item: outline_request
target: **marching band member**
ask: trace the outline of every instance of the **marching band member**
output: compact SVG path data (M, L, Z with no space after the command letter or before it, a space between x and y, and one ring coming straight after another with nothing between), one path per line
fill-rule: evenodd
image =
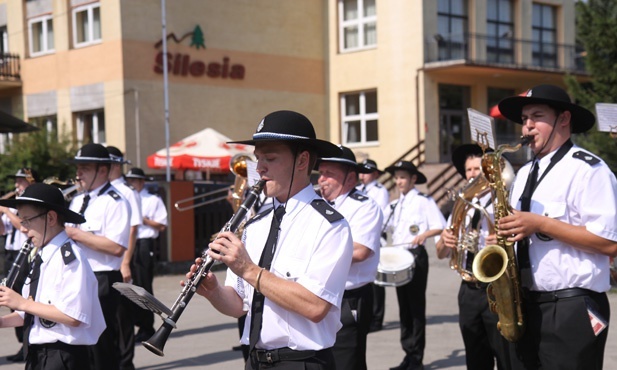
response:
M467 370L493 370L496 362L498 370L509 368L506 356L508 345L497 329L498 316L489 309L486 293L487 284L479 282L473 277L469 282L462 278L458 295L459 315L459 327L464 341ZM459 174L465 179L470 181L478 176L482 176L481 162L483 154L482 148L475 144L464 144L455 149L452 154L452 161ZM466 213L462 229L478 232L476 248L478 252L487 245L497 244L495 235L489 235L489 222L480 210L474 208ZM442 231L440 240L436 243L437 255L440 259L450 257L460 242L459 235L455 235L449 227ZM484 208L489 217L493 217L492 195L488 191L481 199L475 198L471 200L480 207ZM472 263L475 253L464 250L458 250L465 255L459 257L466 275L472 271ZM448 225L452 225L452 214L448 221Z
M80 224L86 221L82 216L67 209L62 192L54 186L45 184L33 184L25 190L23 194L12 200L0 200L2 206L16 207L19 211L21 228L31 240L35 252L32 263L21 265L31 269L23 288L23 296L4 286L0 287L0 304L17 311L0 318L0 327L24 326L24 338L26 357L26 369L40 369L44 370L61 369L81 370L90 368L87 346L95 343L105 328L105 323L97 294L98 284L93 272L84 255L83 251L65 232L64 223Z
M337 370L366 370L366 343L372 318L373 303L372 284L375 279L380 253L380 236L383 217L379 204L355 188L359 173L371 171L361 164L357 163L354 153L347 147L341 146L342 156L321 158L318 163L320 189L322 197L329 202L332 207L341 213L350 225L353 242L353 254L351 267L346 281L341 310L341 322L343 326L337 333L333 349Z
M415 189L415 184L421 184L426 183L427 179L411 162L401 161L385 169L394 176L396 186L400 193L399 199L393 202L394 206L389 208L383 219L390 220L386 226L391 233L393 245L406 249L413 254L415 261L415 267L412 280L406 284L396 287L401 327L401 343L405 356L402 362L390 370L410 370L423 369L423 360L425 344L426 324L426 290L429 264L428 257L424 244L427 238L439 235L445 227L445 219L434 200ZM393 216L389 217L391 211Z
M590 111L573 103L564 89L551 85L540 85L529 90L526 96L510 97L499 102L499 109L509 120L523 125L522 134L533 137L530 147L535 158L518 171L510 195L513 214L500 218L498 225L499 234L517 243L517 254L523 290L523 302L524 314L527 321L525 333L515 345L518 362L513 364L513 369L602 369L610 312L606 291L610 289L610 275L609 257L617 255L617 181L605 162L592 153L573 144L571 134L588 132L593 126L596 118Z
M223 232L210 244L209 257L227 264L228 268L226 282L221 286L214 274L208 273L196 292L208 299L218 311L237 318L249 310L241 343L250 345L250 354L245 369L294 369L306 366L311 369L333 369L335 365L332 350L337 332L341 326L341 303L352 257L353 247L349 225L341 215L316 194L310 181L310 175L315 166L317 157L331 157L340 155L340 149L333 144L317 139L311 122L303 115L290 111L276 111L262 119L252 139L233 143L254 145L258 172L265 183L265 195L272 199L274 207L259 214L246 224L242 240L231 232ZM191 278L198 266L193 265L186 278Z

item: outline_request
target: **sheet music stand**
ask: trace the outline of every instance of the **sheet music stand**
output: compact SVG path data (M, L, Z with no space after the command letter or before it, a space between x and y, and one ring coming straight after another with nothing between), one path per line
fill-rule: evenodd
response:
M150 311L160 316L165 320L162 314L166 314L168 318L170 316L174 313L164 304L143 288L132 284L117 282L111 286L134 303L142 308Z

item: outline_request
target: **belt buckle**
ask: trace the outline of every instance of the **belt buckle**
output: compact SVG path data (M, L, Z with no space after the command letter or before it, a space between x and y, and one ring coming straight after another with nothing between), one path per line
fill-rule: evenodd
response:
M272 352L269 351L265 353L267 362L271 364L274 362L272 356Z

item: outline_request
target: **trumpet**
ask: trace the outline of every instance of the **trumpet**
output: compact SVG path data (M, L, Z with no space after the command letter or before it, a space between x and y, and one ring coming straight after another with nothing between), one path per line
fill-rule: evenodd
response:
M176 327L176 323L193 296L201 282L207 275L215 261L207 254L208 248L201 253L202 262L197 268L197 270L190 280L186 283L180 294L171 309L172 315L164 319L161 326L150 339L141 343L145 347L153 353L160 356L164 356L163 348L172 330ZM247 196L236 212L221 230L221 233L227 231L235 232L259 197L265 184L266 180L261 180L252 186Z
M232 173L236 176L234 185L201 194L180 200L175 203L174 206L180 212L192 209L227 199L229 191L233 191L231 198L232 207L235 213L238 209L243 199L243 195L247 188L248 182L248 162L254 162L254 158L248 154L236 154L230 161L229 167ZM192 203L194 200L207 198L221 193L226 193L224 195L198 203L187 205L183 204Z
M81 190L81 186L78 179L71 179L63 181L58 178L54 176L51 176L42 181L44 184L55 185L61 190L65 201L70 202Z

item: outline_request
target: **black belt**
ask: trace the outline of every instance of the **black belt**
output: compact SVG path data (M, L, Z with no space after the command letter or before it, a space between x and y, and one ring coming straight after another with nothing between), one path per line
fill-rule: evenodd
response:
M62 350L66 352L84 351L88 348L84 345L72 345L62 342L58 341L53 343L37 344L33 344L29 345L29 352L33 353L38 351L51 350Z
M468 287L472 289L481 290L486 290L489 284L477 281L464 281L463 279L462 283Z
M603 294L594 291L582 288L568 288L560 290L543 292L537 291L524 291L524 296L528 301L538 303L554 302L563 299L581 296L590 296L599 294Z
M343 298L347 298L360 297L365 294L372 290L372 288L370 284L366 284L362 286L354 289L346 290L345 289Z
M321 351L309 350L293 350L289 348L285 347L285 348L274 349L270 350L264 350L256 349L251 352L251 357L256 361L262 363L274 363L282 361L296 361L309 359L314 357Z

